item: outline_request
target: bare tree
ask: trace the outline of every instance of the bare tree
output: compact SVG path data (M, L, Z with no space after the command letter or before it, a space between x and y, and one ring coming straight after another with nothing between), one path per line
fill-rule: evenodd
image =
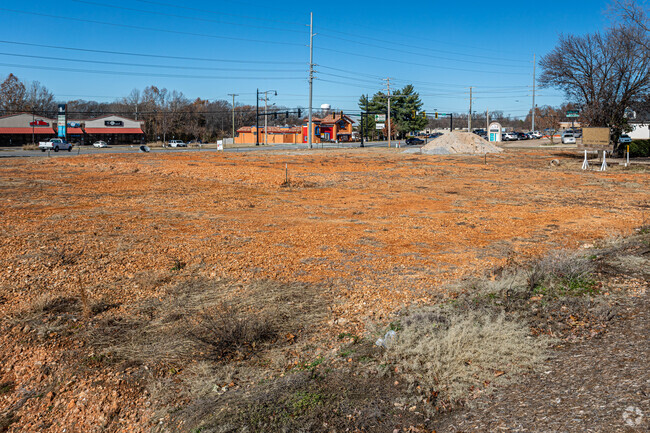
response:
M540 81L541 87L554 87L562 89L569 100L582 107L582 115L589 126L603 126L613 128L612 141L616 143L619 135L627 125L625 110L636 100L650 91L650 56L645 47L637 42L638 38L648 39L640 34L638 29L616 27L603 34L598 33L582 36L569 35L560 37L558 44L553 51L542 58L540 64L542 71Z
M53 116L56 111L56 108L54 102L54 96L47 88L43 86L37 81L33 81L27 86L25 96L25 109L38 115Z
M610 7L610 15L616 18L615 24L626 27L635 28L642 37L637 39L637 43L641 44L646 50L650 50L650 46L648 36L650 33L650 7L647 1L627 0L614 0Z
M16 76L10 73L6 79L0 84L0 110L10 113L14 113L20 111L24 111L26 108L26 87Z

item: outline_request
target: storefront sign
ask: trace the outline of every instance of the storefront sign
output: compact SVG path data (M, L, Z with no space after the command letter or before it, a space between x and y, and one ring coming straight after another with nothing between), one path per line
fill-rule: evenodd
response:
M112 127L122 127L124 126L124 122L122 121L112 120L108 120L104 122L105 126Z
M65 139L66 135L66 120L67 108L67 104L59 104L58 107L57 119L58 137Z
M38 119L33 121L28 125L35 127L45 127L49 126L49 123L41 119Z

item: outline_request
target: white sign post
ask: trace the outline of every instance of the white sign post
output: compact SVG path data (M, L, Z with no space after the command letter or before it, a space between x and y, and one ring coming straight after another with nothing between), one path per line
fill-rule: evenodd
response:
M381 130L385 129L385 123L376 123L376 130Z

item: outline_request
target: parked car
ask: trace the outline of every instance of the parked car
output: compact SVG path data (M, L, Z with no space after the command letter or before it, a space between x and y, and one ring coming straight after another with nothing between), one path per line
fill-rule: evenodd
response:
M502 134L502 141L514 141L518 140L518 137L516 133L512 132L506 132Z
M44 152L47 150L54 150L56 153L60 150L66 150L71 151L73 145L60 138L53 138L45 142L39 142L39 148Z
M415 145L424 144L424 140L421 139L416 137L410 137L405 140L405 144L408 145Z
M533 131L529 132L529 134L532 139L538 139L542 138L542 134L538 131Z
M582 129L574 129L574 137L577 138L581 138L582 136Z
M168 142L168 146L171 147L175 148L180 147L187 147L187 144L185 143L181 140L171 140Z
M618 140L619 144L627 144L632 142L632 140L630 136L626 134L622 134L619 138Z
M517 138L519 140L527 140L529 139L528 135L522 132L516 132Z
M103 141L98 141L93 143L93 147L98 148L104 148L108 147L107 143Z
M576 139L573 134L574 133L566 133L562 135L562 140L561 138L562 144L574 144L576 143Z

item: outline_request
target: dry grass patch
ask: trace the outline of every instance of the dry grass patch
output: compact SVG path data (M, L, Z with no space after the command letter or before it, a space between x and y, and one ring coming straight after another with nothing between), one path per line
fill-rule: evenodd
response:
M304 336L324 320L327 315L326 297L320 288L301 284L285 284L269 281L258 281L243 286L225 280L189 279L168 289L163 296L145 301L134 308L119 315L110 315L95 324L90 335L91 344L105 354L121 360L152 364L161 363L183 363L190 360L205 359L224 361L231 359L244 359L277 343L281 345L291 343Z
M430 407L452 407L484 391L493 383L503 382L521 372L532 369L541 364L547 344L547 340L530 338L530 330L524 323L506 318L505 314L493 315L471 311L449 311L431 310L427 312L419 311L405 317L395 339L388 344L384 359L399 375L407 380L417 402L424 402Z

